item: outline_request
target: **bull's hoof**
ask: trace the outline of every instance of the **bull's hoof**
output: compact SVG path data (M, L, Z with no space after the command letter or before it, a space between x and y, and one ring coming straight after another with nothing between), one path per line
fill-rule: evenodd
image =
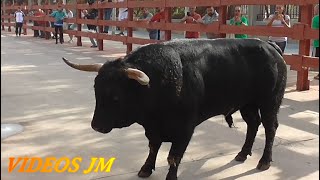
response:
M138 176L142 178L146 178L150 176L152 173L152 167L148 165L143 165L141 169L138 173Z
M247 155L245 155L245 156L239 153L235 158L236 161L243 162L247 159Z
M271 165L270 162L259 162L256 168L259 170L263 171L269 169Z

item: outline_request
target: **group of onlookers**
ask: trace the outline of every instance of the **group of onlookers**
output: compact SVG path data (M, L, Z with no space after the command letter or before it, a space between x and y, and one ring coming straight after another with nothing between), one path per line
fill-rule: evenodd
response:
M212 7L208 7L206 10L206 14L202 17L196 11L196 7L190 7L188 12L186 14L180 21L182 23L189 23L194 24L198 23L207 25L219 21L219 13ZM50 22L51 27L55 27L55 32L53 36L56 40L56 45L58 42L58 37L61 44L64 42L63 37L63 23L65 18L73 18L73 12L70 10L64 10L60 4L56 10L49 11L49 15L55 18L55 22ZM266 26L279 27L284 27L291 28L290 16L286 14L284 5L276 5L276 11L267 18ZM154 15L146 8L141 8L142 12L141 15L134 19L137 21L158 22L165 19L164 8L157 9ZM236 26L248 26L248 21L247 17L242 15L242 11L241 6L236 6L234 9L234 17L230 18L229 24ZM19 6L19 8L14 14L16 21L16 36L21 35L21 29L23 24L24 14ZM281 49L284 53L287 43L287 37L276 37L270 36L269 41L275 42ZM83 10L81 16L82 18L91 19L96 19L98 15L98 9L90 9L88 10ZM164 33L156 29L147 29L150 39L160 40L164 38ZM314 8L315 15L312 20L312 29L319 29L319 5L317 4ZM122 21L126 21L128 17L128 8L119 8L118 12L118 20ZM200 32L186 31L185 34L185 38L200 38ZM104 16L105 20L111 20L112 9L107 7L104 11ZM319 57L319 40L317 39L312 42L315 49L314 56ZM219 34L212 32L207 32L205 36L209 39L213 39L219 37ZM96 25L86 24L88 31L96 33L98 30ZM45 37L45 32L43 31L34 30L34 37ZM34 16L41 17L46 15L43 10L40 9L34 13ZM234 38L248 38L248 35L244 34L235 34ZM34 21L34 26L41 26L47 22L41 21ZM69 23L67 25L67 29L71 30L75 28L77 24ZM97 47L97 40L90 38L92 45L91 47ZM108 34L109 30L109 27L105 25L103 32ZM125 29L121 27L119 35L124 35ZM108 2L112 2L112 0L100 0L99 3ZM73 42L73 35L69 35L70 39L69 42ZM89 5L93 4L94 1L90 1ZM122 2L125 0L117 0L117 2ZM314 78L319 79L319 74Z

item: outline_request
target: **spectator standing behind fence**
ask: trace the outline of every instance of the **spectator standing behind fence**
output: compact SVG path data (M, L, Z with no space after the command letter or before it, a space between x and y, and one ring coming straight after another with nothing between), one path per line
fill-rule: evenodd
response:
M219 15L214 9L213 7L208 7L207 10L207 14L206 14L202 17L201 21L199 21L200 23L208 25L209 24L211 24L218 21ZM214 39L219 37L219 35L214 33L207 32L206 35L208 39Z
M54 28L54 22L49 21L49 24L51 28ZM55 11L51 9L49 9L48 12L49 15L53 13ZM53 40L54 38L55 40L55 36L54 33L50 32L50 34Z
M39 12L38 17L41 17L39 18L44 17L46 16L45 12L41 9L39 9ZM38 24L40 27L45 27L46 23L45 21L41 20L40 21L39 19ZM45 31L43 30L39 30L40 34L39 32L39 37L41 38L45 38Z
M246 17L244 16L242 16L241 6L236 6L235 9L235 16L231 19L230 20L230 25L241 26L248 26L248 21ZM248 38L248 35L246 34L235 34L235 38Z
M42 13L41 11L43 10L39 9L34 13L34 17L41 17ZM34 30L34 37L39 37L40 33L39 34L39 30ZM33 21L34 25L33 23L34 26L39 26L39 20L35 20Z
M191 7L190 6L189 11L185 17L181 19L181 22L191 23L195 24L196 23L201 23L202 19L201 21L201 16L197 13L195 12L196 8L197 7ZM186 31L185 36L185 38L199 38L201 33L197 32Z
M104 10L104 20L110 20L111 18L112 12L112 8L107 8L105 9ZM108 34L109 28L109 26L104 26L104 31L103 32ZM101 0L101 2L112 2L112 0Z
M128 15L128 8L119 8L118 20L121 21L127 21ZM124 35L125 27L120 27L120 33L116 35ZM117 0L117 2L124 2L124 0Z
M24 20L25 14L21 11L21 7L18 7L17 11L14 14L15 20L16 22L15 27L16 25L16 29L15 31L17 37L18 35L21 36L21 31Z
M147 8L143 8L141 9L142 11L142 15L136 20L139 21L150 21L153 16L152 13L151 14ZM147 30L149 34L149 38L152 39L156 40L158 37L158 30L154 29L147 29Z
M317 4L316 6L315 4L314 11L315 15L312 19L312 29L320 30L319 29L319 4ZM313 42L314 50L315 50L314 55L315 57L319 57L319 39L315 39ZM318 79L319 79L319 74L313 78Z
M97 15L98 15L98 11L95 9L91 9L88 11L89 10L85 10L83 11L84 15L84 18L89 19L96 19ZM87 25L88 32L95 33L97 33L97 27L96 25L88 24ZM93 38L89 37L91 38L89 38L92 44L91 48L93 48L97 47L97 41Z
M58 5L58 7L57 11L54 11L50 16L54 17L55 19L54 25L55 27L55 32L56 44L58 44L58 31L59 33L59 39L61 44L63 44L64 40L63 39L63 22L64 18L68 17L67 16L65 12L63 12L61 5Z
M149 22L159 22L165 19L165 14L164 10L166 9L163 8L159 9L161 10L157 9L158 11L150 20ZM164 34L162 30L162 32L159 30L157 30L157 40L164 40Z
M290 17L284 13L284 5L276 5L276 9L275 13L270 15L268 19L269 19L267 26L278 27L285 27L290 28ZM274 37L270 36L269 39L269 41L275 42L281 49L283 53L285 49L287 44L287 37Z
M73 12L69 9L66 10L67 14L67 18L69 19L72 19L74 17ZM67 29L70 30L74 30L75 26L75 24L73 23L68 23L68 25ZM69 43L73 42L73 35L69 34L69 38L70 38L68 42Z

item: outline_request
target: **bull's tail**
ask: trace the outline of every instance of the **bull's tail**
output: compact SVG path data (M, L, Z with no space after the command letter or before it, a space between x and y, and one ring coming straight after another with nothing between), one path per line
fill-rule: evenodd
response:
M269 41L268 42L269 44L276 49L278 53L282 56L283 54L282 50L280 48L275 42Z

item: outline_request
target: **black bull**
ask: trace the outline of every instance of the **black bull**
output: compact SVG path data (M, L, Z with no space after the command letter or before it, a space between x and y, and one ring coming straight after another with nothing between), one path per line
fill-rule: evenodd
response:
M96 106L92 122L92 129L102 133L108 133L114 128L120 128L129 126L134 123L138 123L144 127L146 136L149 140L150 151L145 163L137 175L141 177L149 177L155 168L156 157L162 142L173 142L167 159L170 166L166 179L177 179L178 166L192 136L196 126L211 117L218 115L224 115L230 118L232 113L239 110L243 119L247 124L246 140L241 150L235 158L238 161L246 161L247 155L251 155L252 146L261 121L265 129L266 140L263 155L256 167L261 170L269 169L272 158L272 148L278 123L277 116L285 90L287 75L286 65L282 56L281 51L277 45L256 39L217 39L215 40L180 40L148 45L139 48L121 59L103 64L84 65L74 64L63 58L68 65L79 70L98 72L94 86L95 90Z

